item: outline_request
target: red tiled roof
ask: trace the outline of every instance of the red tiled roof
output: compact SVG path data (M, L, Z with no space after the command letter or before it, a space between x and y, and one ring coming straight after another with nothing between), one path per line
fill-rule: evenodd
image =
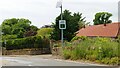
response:
M99 25L87 26L84 28L80 29L77 33L78 33L77 36L95 36L108 37L118 37L116 36L120 35L120 22L115 23L106 24L106 26L104 26L104 24Z

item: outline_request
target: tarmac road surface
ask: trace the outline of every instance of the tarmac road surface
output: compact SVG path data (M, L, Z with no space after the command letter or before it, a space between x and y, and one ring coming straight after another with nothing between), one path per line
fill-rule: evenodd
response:
M19 55L21 56L4 56L0 57L0 61L2 57L2 66L103 66L105 65L94 64L79 62L65 60L57 59L52 58L52 55L38 55L34 56L22 55L23 56Z

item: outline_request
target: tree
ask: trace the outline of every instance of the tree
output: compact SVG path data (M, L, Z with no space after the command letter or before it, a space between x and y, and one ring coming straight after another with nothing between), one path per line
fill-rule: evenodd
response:
M39 35L47 38L50 38L50 35L53 30L53 28L51 28L45 27L47 28L43 27L45 28L40 28L37 32L38 37Z
M94 24L95 25L104 24L111 23L113 21L108 19L113 15L111 13L105 12L100 12L95 14L95 19L93 20Z
M18 19L13 18L11 19L5 19L2 23L1 28L2 26L2 32L5 34L12 34L11 30L12 32L12 26L18 22Z
M29 26L27 30L24 34L24 37L33 36L35 36L37 33L38 28L36 26L32 25L30 26Z
M32 25L33 26L30 25L31 23L32 22L27 19L22 18L20 19L13 18L11 19L6 19L2 22L1 27L2 25L2 31L4 34L5 35L17 35L18 38L21 38L26 36L24 34L30 31L36 31L36 33L38 28L37 27ZM35 35L35 34L34 33L34 35Z
M72 14L69 10L65 10L62 15L63 15L63 19L66 20L66 29L64 31L64 39L69 41L75 36L75 32L79 30L79 24L84 21L85 23L84 19L86 18L82 18L82 13L74 13L72 16ZM61 38L61 30L59 28L59 20L61 19L60 14L57 18L56 16L56 21L54 25L53 23L53 28L54 28L53 32L51 34L51 39L58 40L62 39Z

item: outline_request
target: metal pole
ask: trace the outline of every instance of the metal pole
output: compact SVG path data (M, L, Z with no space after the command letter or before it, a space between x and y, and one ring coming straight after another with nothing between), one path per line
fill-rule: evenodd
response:
M63 47L63 42L64 44L63 39L63 29L61 29L61 42ZM62 4L61 7L61 21L63 19L62 14Z
M62 4L61 6L61 21L62 19Z
M61 29L61 41L63 47L63 29Z

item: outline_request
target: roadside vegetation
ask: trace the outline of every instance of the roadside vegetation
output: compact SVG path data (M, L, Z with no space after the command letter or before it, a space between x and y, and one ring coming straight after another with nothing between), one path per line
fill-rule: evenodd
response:
M116 39L106 38L99 38L101 37L94 38L82 37L84 36L80 37L74 37L71 42L65 42L65 44L63 48L62 47L63 52L62 50L62 56L64 59L79 60L87 60L92 61L98 63L117 65L120 64L119 62L120 60L118 52L119 49L118 48L120 41L120 39L119 38L115 40Z
M50 48L50 43L49 39L45 38L43 38L40 36L33 36L29 37L21 38L16 39L12 39L6 40L6 44L5 45L3 41L2 43L3 45L2 46L6 48L8 50L20 49L24 49L35 48Z
M40 28L37 32L37 36L42 36L43 37L50 38L50 34L52 33L53 29L54 28Z
M66 20L66 30L65 28L63 32L64 36L64 40L70 41L76 34L74 33L76 32L81 28L82 28L86 25L88 25L88 22L86 22L85 17L83 17L82 13L77 12L79 13L73 13L68 10L64 10L62 16L63 16L63 20ZM61 20L61 15L60 15L56 17L55 21L56 22L52 24L54 29L52 33L51 34L50 38L57 41L61 39L61 30L59 28L59 20Z
M2 42L2 47L6 48L8 50L20 49L33 48L50 48L50 40L53 41L54 39L55 44L51 42L53 45L53 47L62 47L62 51L58 54L63 54L61 55L64 59L79 60L87 60L99 63L108 64L118 65L120 60L118 52L120 52L119 47L120 49L120 37L116 38L118 39L109 38L105 38L97 37L91 38L82 36L80 37L76 37L76 32L80 29L85 27L86 26L91 25L84 19L86 18L82 16L82 13L73 13L68 10L65 10L62 15L63 15L63 19L66 20L66 28L64 31L64 40L66 41L64 44L64 46L61 46L61 41L60 43L61 37L61 31L59 28L59 20L61 19L61 15L60 15L55 19L55 23L52 24L52 25L38 29L36 26L32 25L31 26L31 21L28 20L23 18L19 19L14 18L10 19L5 19L0 26L0 27L2 30L2 40L0 40L1 44ZM105 12L100 12L95 14L95 19L93 19L94 25L105 24L110 23L113 21L108 19L113 15L111 13Z
M60 40L61 38L61 31L60 31L58 22L60 19L60 14L56 19L56 21L53 28L54 28L53 33L51 35L51 39L52 39L56 40L53 45L53 47L54 47L59 50L58 47L62 48L62 49L61 53L57 53L65 59L78 60L87 60L92 61L98 63L118 65L120 60L119 56L120 56L118 53L119 52L120 42L120 37L117 39L110 38L98 37L91 38L82 36L77 38L76 33L79 29L84 28L84 27L89 25L89 22L86 22L85 18L83 16L82 18L82 13L74 13L73 16L69 10L65 10L63 13L63 19L67 21L66 24L67 22L67 27L64 31L64 41L68 41L66 42L64 42L64 46L61 46L61 42L57 40ZM111 13L105 12L99 12L95 14L95 18L93 19L94 25L105 24L111 23L113 21L109 19L112 15ZM58 52L60 51L55 51Z
M32 22L27 19L21 18L22 19L13 18L11 19L5 19L0 26L1 26L2 32L2 40L0 40L1 44L2 42L2 47L8 50L20 49L24 49L28 48L26 49L33 48L50 48L50 40L47 38L48 36L47 32L46 34L45 31L47 28L45 29L46 28L42 29L39 29L42 31L39 32L37 27L33 25L31 25ZM47 37L43 37L44 35L47 36ZM41 34L39 33L43 33L44 34ZM38 35L37 33L38 31Z

